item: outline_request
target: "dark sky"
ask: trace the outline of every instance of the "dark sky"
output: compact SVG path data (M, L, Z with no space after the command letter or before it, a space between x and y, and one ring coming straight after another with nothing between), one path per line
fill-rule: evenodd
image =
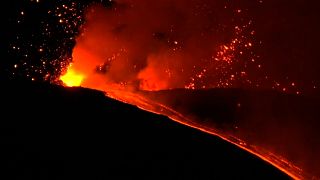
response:
M318 1L308 1L296 0L292 1L286 0L281 0L279 1L273 0L271 1L264 1L264 7L252 12L255 18L257 34L257 38L263 42L260 52L266 71L274 79L279 79L279 81L290 83L290 81L296 81L298 86L300 86L307 92L314 91L313 86L317 87L319 86L320 68L319 39L320 41L320 25L318 22L320 17L320 13L316 8L320 6Z
M2 1L1 19L2 25L0 36L1 40L1 76L13 78L31 79L33 78L40 81L51 81L60 75L61 67L64 67L70 60L72 49L75 43L74 39L82 22L83 9L91 2L96 1L80 1L62 0L53 1L43 0L12 0L12 1ZM60 23L60 19L71 21L77 20L77 24ZM104 1L98 1L108 6Z

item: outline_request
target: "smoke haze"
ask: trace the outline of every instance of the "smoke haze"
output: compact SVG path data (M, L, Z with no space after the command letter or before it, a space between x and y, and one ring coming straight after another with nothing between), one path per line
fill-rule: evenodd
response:
M228 67L235 61L238 56L245 56L245 52L249 51L250 39L246 34L253 35L253 31L248 31L251 20L244 20L241 15L241 10L230 9L224 1L213 1L209 0L195 1L177 1L165 0L155 1L139 0L135 1L125 0L117 0L112 8L106 8L97 4L87 9L86 22L82 29L82 33L77 39L77 43L74 49L73 56L74 61L73 68L86 76L82 86L92 87L92 85L101 87L107 84L114 84L149 90L155 90L177 88L194 88L228 86L228 81L236 79L241 70L234 69L235 73Z

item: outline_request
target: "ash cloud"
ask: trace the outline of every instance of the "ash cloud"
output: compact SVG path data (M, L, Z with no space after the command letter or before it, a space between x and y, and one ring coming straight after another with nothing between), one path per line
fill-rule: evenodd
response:
M177 1L167 0L152 1L146 0L117 0L111 8L106 8L98 4L93 5L87 9L86 18L86 22L83 27L81 35L77 39L77 43L74 49L73 56L73 68L87 76L83 84L84 86L97 88L106 84L119 84L147 90L155 90L185 87L197 74L207 67L212 69L213 57L218 52L221 45L231 42L235 35L234 28L237 21L234 9L225 8L227 5L225 1L200 0L196 1L175 0ZM216 78L221 75L214 71Z

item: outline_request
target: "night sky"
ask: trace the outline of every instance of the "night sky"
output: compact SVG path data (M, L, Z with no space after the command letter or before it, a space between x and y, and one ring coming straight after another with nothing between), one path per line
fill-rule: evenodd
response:
M1 20L3 24L0 35L2 40L1 47L1 76L12 79L23 79L55 82L60 74L62 69L71 61L71 52L75 42L75 36L79 33L79 28L83 22L83 10L91 2L85 1L71 1L60 0L56 1L22 0L15 0L11 1L4 1L2 6L4 10L1 11ZM108 6L113 3L101 1L104 5Z

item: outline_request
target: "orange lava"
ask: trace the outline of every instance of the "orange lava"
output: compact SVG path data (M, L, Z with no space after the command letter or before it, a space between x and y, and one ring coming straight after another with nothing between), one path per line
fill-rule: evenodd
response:
M172 120L184 125L194 128L201 131L218 137L228 142L233 144L242 149L252 154L269 163L294 179L305 179L302 169L298 168L290 162L283 158L265 150L264 149L249 145L245 142L238 138L219 131L218 129L214 129L204 124L199 124L176 111L170 108L163 104L158 103L144 97L141 93L137 92L130 92L121 90L113 89L109 89L104 92L106 92L106 96L128 104L134 105L143 110L157 114L166 116Z
M157 114L166 116L173 120L182 124L199 130L206 133L222 138L222 139L235 145L240 148L245 150L265 161L271 164L294 179L304 179L303 175L302 170L295 166L291 163L285 159L278 156L272 153L259 148L254 146L250 146L246 143L236 137L228 135L210 127L203 124L198 124L172 109L162 104L158 103L146 98L140 93L138 91L134 92L125 90L120 90L119 87L112 86L108 86L103 87L99 86L95 87L90 86L87 88L94 88L106 92L106 96L120 101L126 103L134 105L141 109ZM71 68L70 68L66 74L60 78L68 86L80 86L84 76L80 75Z
M84 78L84 74L83 76L82 74L75 72L74 68L73 70L71 64L70 66L65 74L60 77L60 80L67 86L71 87L80 86Z
M246 72L242 70L238 73L232 73L230 76L226 71L231 66L236 54L242 54L243 49L249 51L252 45L250 38L240 39L242 30L236 28L236 37L231 37L226 45L222 43L218 43L216 50L209 53L203 47L211 47L212 40L199 37L195 38L191 38L190 42L184 44L166 37L165 34L157 33L153 34L144 31L156 29L159 23L157 20L147 18L153 26L142 28L140 24L143 20L127 14L134 27L126 29L125 23L119 25L118 18L123 16L103 13L104 10L100 7L96 7L95 11L90 11L88 17L87 23L84 28L85 30L82 35L77 38L77 43L73 51L73 64L68 69L66 74L62 75L60 79L67 86L81 86L106 92L106 96L110 97L123 102L134 105L144 110L159 114L164 115L175 121L199 130L219 137L243 149L268 162L295 179L301 179L305 178L302 171L287 160L260 147L225 133L204 124L198 124L181 114L163 104L154 102L141 94L137 89L150 90L160 90L186 87L192 89L207 87L203 80L206 75L216 73L225 75L230 79L213 79L219 82L215 87L229 87L238 74L239 77L246 77ZM137 29L142 31L141 34L135 34ZM192 24L196 23L198 19L192 19ZM162 22L163 18L158 20L166 25L166 20ZM149 17L141 11L143 17ZM105 24L105 19L108 19L109 24ZM171 19L166 15L163 19ZM185 53L180 49L185 48ZM129 35L123 34L128 31ZM198 49L199 52L193 53ZM125 22L127 20L119 19ZM165 29L173 27L170 26ZM198 32L195 34L202 34ZM140 53L146 51L147 53ZM238 51L242 53L235 53Z

